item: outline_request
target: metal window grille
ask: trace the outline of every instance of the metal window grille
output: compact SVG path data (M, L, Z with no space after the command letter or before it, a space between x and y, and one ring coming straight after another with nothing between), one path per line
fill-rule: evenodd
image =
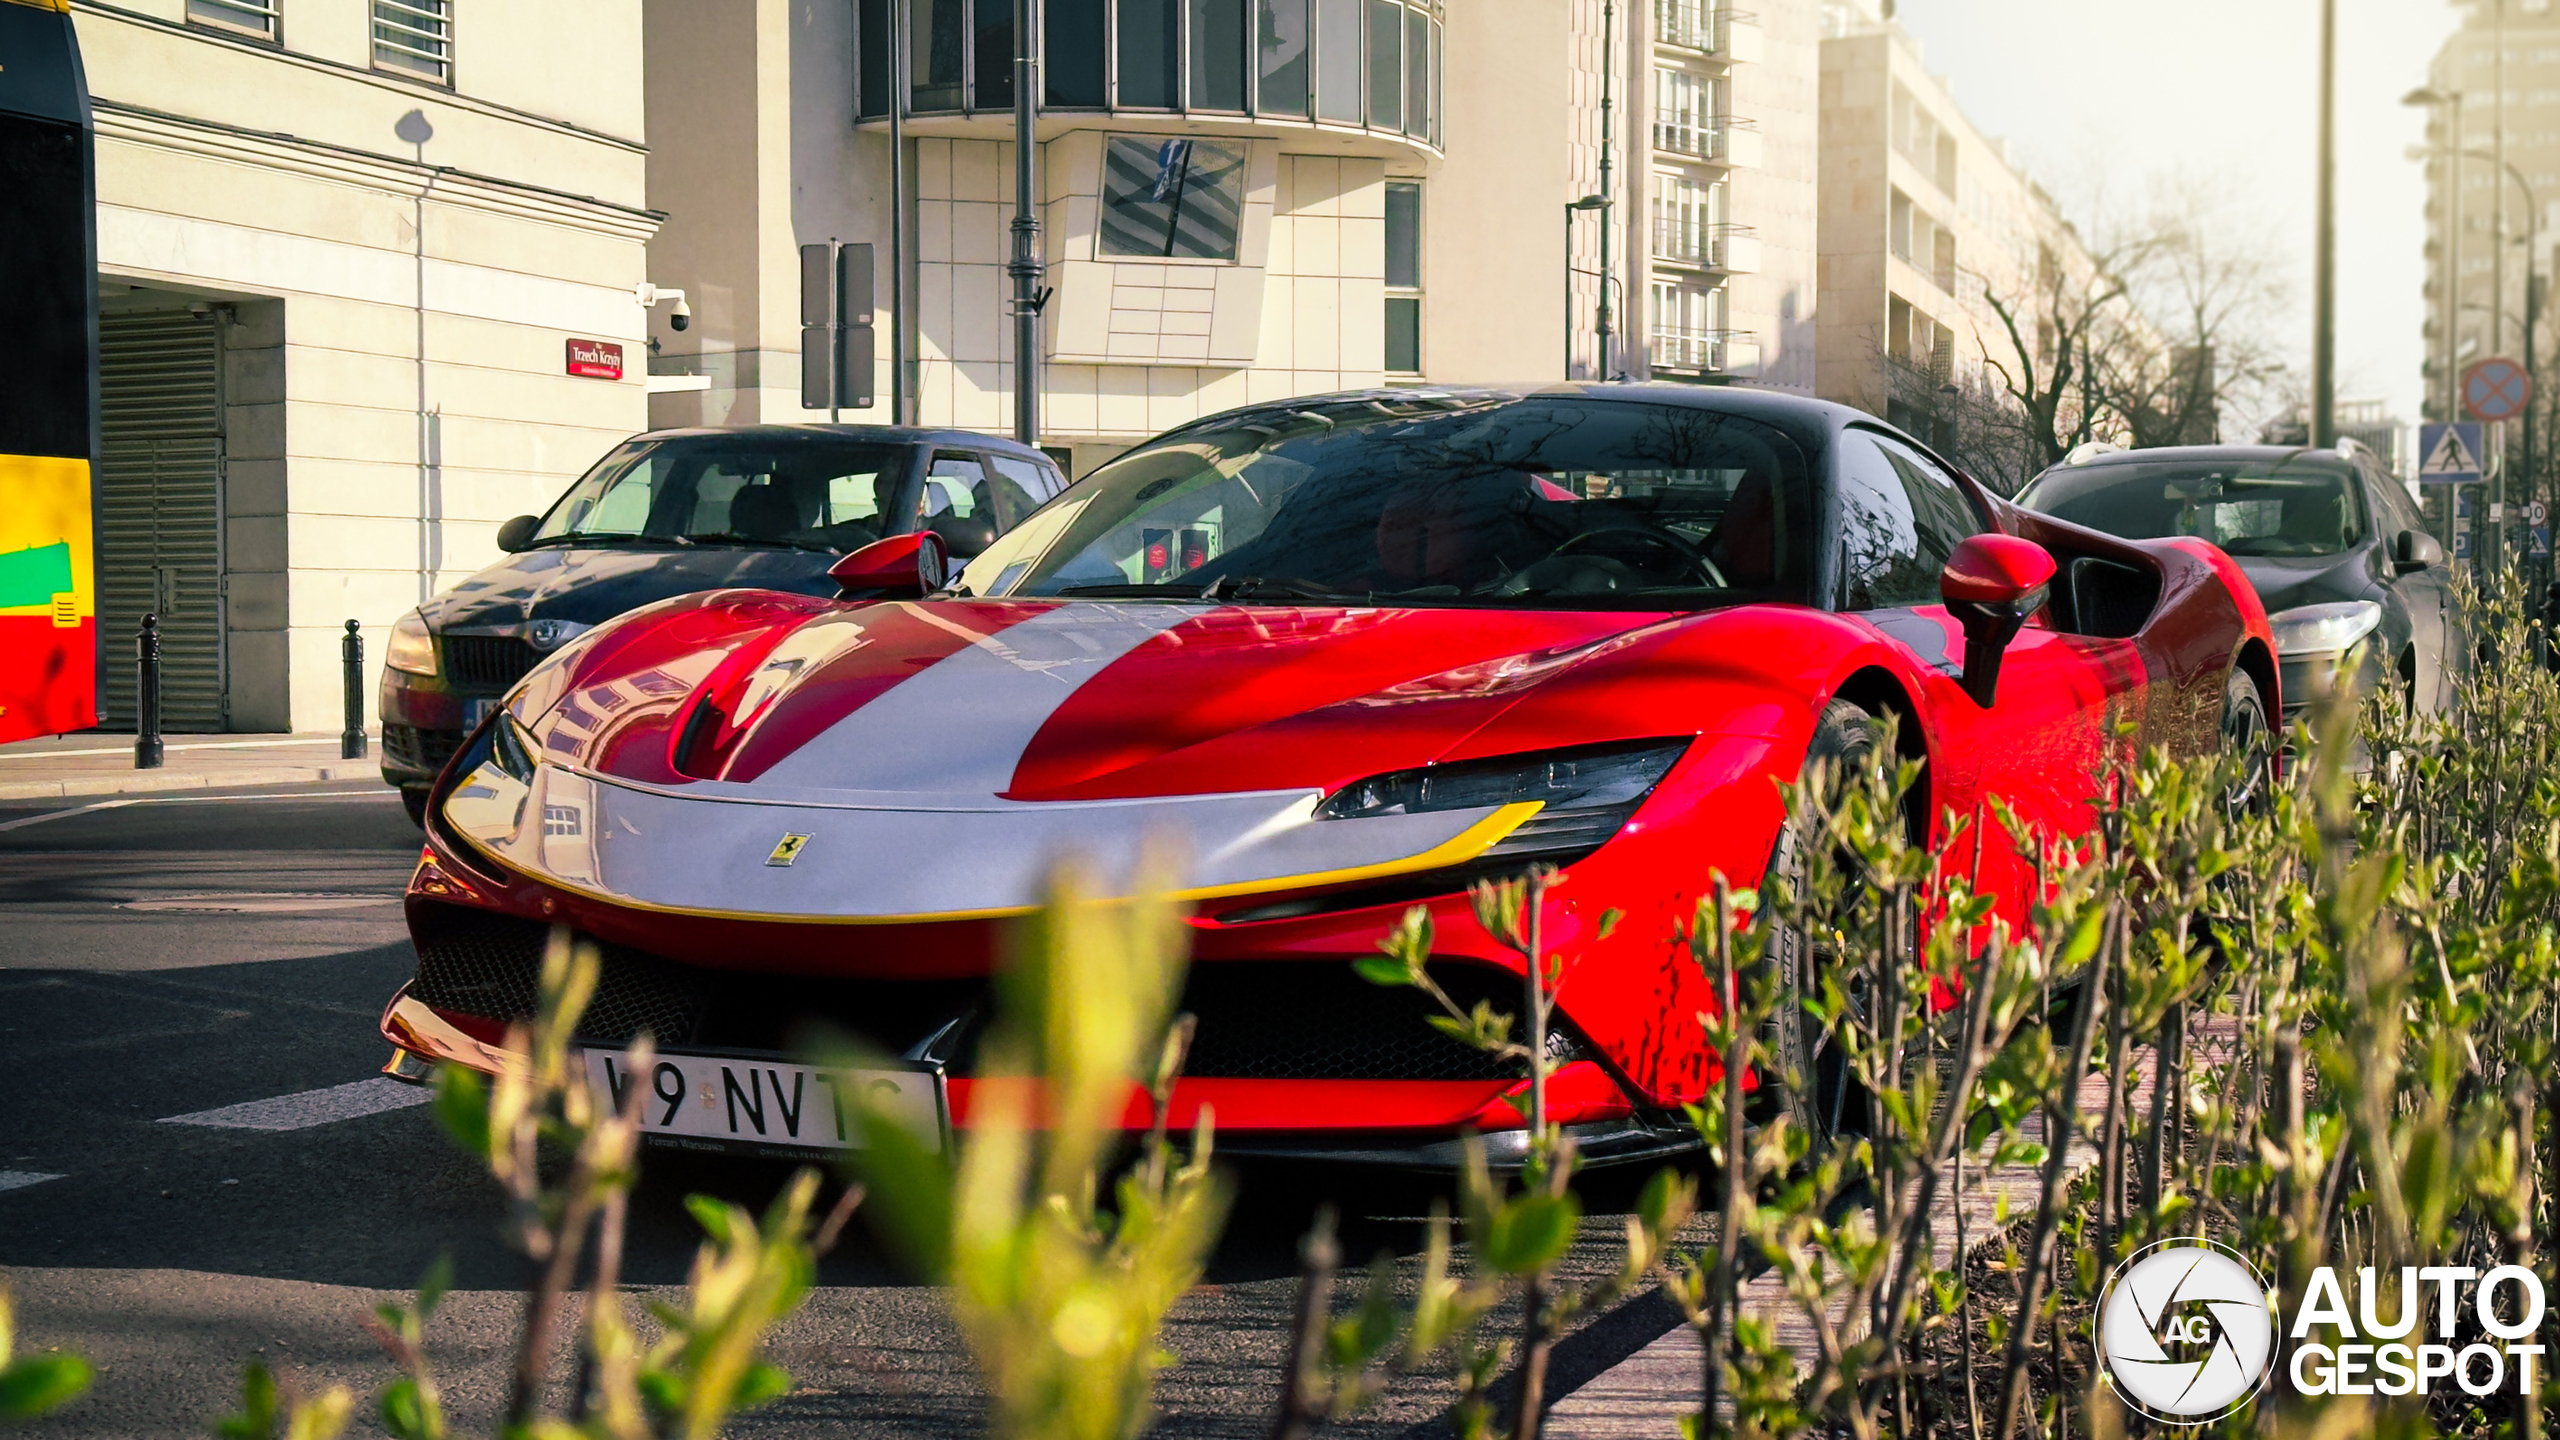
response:
M398 71L448 85L452 78L452 0L372 0L372 57L376 68Z
M189 21L270 40L278 38L280 31L279 0L188 0L186 14Z

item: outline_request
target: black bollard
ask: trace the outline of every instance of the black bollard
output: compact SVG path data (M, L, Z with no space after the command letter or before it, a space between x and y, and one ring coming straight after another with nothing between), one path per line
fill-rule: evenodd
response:
M342 644L345 725L341 739L341 753L343 759L361 759L367 755L367 738L364 728L363 695L363 665L364 647L358 620L350 618L345 623L345 634Z
M156 614L147 614L142 618L137 639L137 738L135 746L135 769L160 768L165 761L161 736L160 689L160 653Z

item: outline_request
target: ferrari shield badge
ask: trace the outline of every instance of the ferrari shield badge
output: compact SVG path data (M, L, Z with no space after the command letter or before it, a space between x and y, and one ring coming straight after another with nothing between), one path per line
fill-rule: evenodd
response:
M780 867L791 866L810 839L810 835L798 833L786 833L776 844L765 862L767 866Z

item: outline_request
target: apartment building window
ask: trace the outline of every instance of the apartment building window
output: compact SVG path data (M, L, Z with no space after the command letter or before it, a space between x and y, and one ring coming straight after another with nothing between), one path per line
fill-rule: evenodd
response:
M1674 370L1719 371L1728 368L1725 346L1730 339L1726 292L1721 288L1707 288L1676 281L1657 281L1652 287L1652 331L1651 360L1654 367Z
M1112 136L1106 149L1101 246L1103 255L1225 260L1236 259L1247 155L1242 145L1194 139Z
M1264 113L1300 117L1308 114L1310 39L1307 0L1257 0L1257 60L1259 109Z
M1708 52L1716 50L1716 0L1656 0L1654 10L1656 38L1662 42Z
M1390 373L1417 374L1421 371L1422 245L1422 187L1418 182L1388 181L1385 196L1385 340L1384 369Z
M1715 118L1723 109L1722 81L1673 69L1655 69L1654 143L1657 149L1704 158L1716 158Z
M1653 254L1658 258L1697 266L1711 263L1714 232L1724 222L1725 188L1721 182L1702 183L1683 176L1656 176L1653 192Z
M279 0L188 0L185 14L189 22L225 32L271 41L280 40Z
M452 83L452 0L371 0L373 68L407 74L443 85Z

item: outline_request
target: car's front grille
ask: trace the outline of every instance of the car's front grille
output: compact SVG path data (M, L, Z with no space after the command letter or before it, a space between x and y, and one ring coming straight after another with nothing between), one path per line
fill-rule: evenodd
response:
M1202 1077L1295 1079L1494 1080L1519 1076L1518 1063L1495 1059L1439 1032L1428 1021L1441 1010L1421 990L1379 987L1359 977L1347 963L1228 962L1193 966L1180 1004L1199 1019L1186 1073ZM1487 1000L1496 1012L1520 1017L1526 1006L1519 979L1491 967L1443 962L1433 965L1432 976L1463 1009ZM1550 1054L1561 1062L1580 1052L1560 1027L1550 1035ZM1516 1020L1511 1033L1525 1042L1526 1020Z
M382 740L385 756L394 764L410 769L440 772L462 742L463 736L460 730L425 729L400 723L386 723L383 727Z
M1199 1020L1185 1074L1204 1079L1501 1080L1517 1076L1518 1064L1494 1059L1438 1032L1427 1021L1438 1009L1419 991L1378 987L1360 979L1346 962L1254 962L1198 964L1190 971L1179 1007ZM889 1054L903 1053L956 1020L965 1023L940 1049L958 1075L972 1073L977 1028L987 1013L985 981L870 981L768 975L683 965L624 946L603 946L598 989L577 1032L588 1043L625 1045L645 1029L663 1045L720 1050L789 1050L825 1028L850 1034ZM509 1023L531 1018L538 1002L538 978L549 929L538 922L436 904L423 909L418 928L419 970L410 994L432 1007ZM1432 975L1463 1008L1487 1000L1496 1011L1518 1015L1524 1007L1518 980L1505 971L1474 964L1439 962ZM1548 1050L1559 1063L1585 1053L1560 1022Z
M531 645L518 637L448 634L440 638L444 668L448 681L459 687L478 690L504 690L523 678L541 658Z
M419 967L410 994L432 1007L509 1023L532 1018L539 1003L539 975L550 928L535 922L454 907L440 907L418 937ZM703 972L621 946L604 946L597 987L575 1033L582 1042L624 1046L646 1032L664 1046L691 1043L701 1023L706 989Z

